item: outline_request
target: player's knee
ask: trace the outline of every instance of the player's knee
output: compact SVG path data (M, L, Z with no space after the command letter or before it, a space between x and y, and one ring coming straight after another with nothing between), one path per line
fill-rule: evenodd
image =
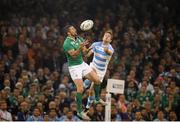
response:
M77 92L82 93L83 93L84 87L83 89L83 84L82 86L78 86L77 88Z
M97 78L99 77L95 78L94 83L97 84L101 84L101 82L99 78Z

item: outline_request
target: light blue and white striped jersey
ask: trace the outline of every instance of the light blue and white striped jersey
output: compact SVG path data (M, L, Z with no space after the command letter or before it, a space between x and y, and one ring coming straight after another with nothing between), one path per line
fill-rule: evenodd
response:
M112 56L113 55L109 55L105 52L104 51L104 47L107 47L108 45L108 49L114 53L114 50L112 46L110 45L112 44L107 45L103 45L102 41L100 42L94 42L91 46L92 50L94 54L93 60L92 62L96 67L98 69L102 71L105 71L107 68L109 62Z

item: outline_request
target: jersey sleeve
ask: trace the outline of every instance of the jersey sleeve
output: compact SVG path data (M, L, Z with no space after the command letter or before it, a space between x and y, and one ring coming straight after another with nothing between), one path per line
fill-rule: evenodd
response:
M67 51L72 50L74 49L72 45L71 45L69 41L66 41L63 46L65 52L69 52Z
M96 42L94 42L90 47L91 51L94 52L95 50Z
M82 42L86 41L82 38L83 37L78 36L77 38Z

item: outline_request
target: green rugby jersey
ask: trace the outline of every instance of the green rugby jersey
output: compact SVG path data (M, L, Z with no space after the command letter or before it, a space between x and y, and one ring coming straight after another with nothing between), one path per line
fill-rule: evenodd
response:
M73 66L82 64L83 60L82 53L81 51L75 58L73 57L69 54L68 53L69 50L76 50L80 47L80 43L84 41L83 38L79 37L77 37L75 41L70 37L67 37L64 42L63 47L65 53L67 58L68 64L68 66Z

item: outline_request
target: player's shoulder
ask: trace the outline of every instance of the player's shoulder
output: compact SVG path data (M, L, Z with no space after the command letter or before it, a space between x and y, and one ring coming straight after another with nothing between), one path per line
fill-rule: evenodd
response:
M64 42L68 42L72 40L73 40L73 39L67 36L68 37L66 37Z
M110 43L109 46L109 47L113 49L113 47Z
M93 42L93 45L101 45L103 43L100 41L97 41Z
M66 37L64 41L63 46L70 44L70 43L72 39L67 37Z
M113 52L114 50L114 49L112 45L110 43L109 45L109 50L110 48Z
M77 36L77 39L81 40L79 41L84 41L84 38L80 36Z

